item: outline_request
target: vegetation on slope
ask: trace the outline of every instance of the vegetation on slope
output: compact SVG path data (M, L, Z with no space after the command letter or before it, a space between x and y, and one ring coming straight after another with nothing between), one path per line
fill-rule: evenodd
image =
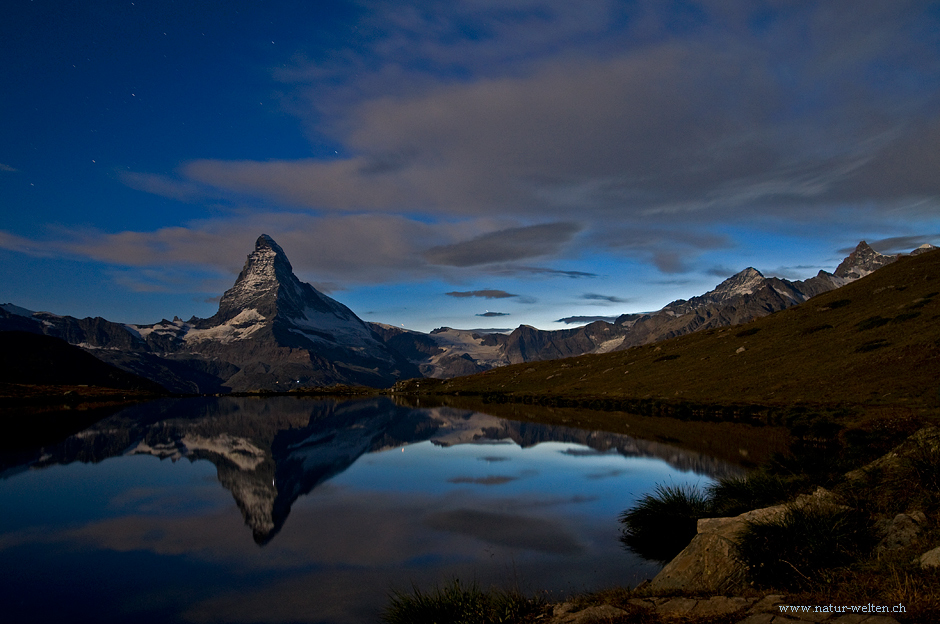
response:
M616 405L620 400L628 410L632 401L648 399L719 404L791 405L795 404L902 405L915 409L938 407L940 400L940 251L904 258L842 288L817 296L802 304L743 325L705 331L621 352L502 367L471 376L446 380L421 379L398 383L394 391L402 393L477 395L518 400L529 396L546 405L596 401L603 405Z

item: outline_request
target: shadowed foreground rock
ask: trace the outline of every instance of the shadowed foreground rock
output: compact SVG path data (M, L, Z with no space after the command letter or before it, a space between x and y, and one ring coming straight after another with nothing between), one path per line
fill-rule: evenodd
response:
M819 487L814 494L798 496L793 502L750 511L734 517L699 519L697 525L697 534L685 549L664 567L652 581L649 588L653 591L685 591L709 593L728 593L743 590L747 585L745 564L736 557L735 539L749 522L767 522L783 516L790 507L829 507L844 508L837 503L833 494Z

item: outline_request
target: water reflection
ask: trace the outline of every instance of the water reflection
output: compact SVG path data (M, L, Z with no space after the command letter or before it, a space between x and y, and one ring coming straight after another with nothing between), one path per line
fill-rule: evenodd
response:
M263 398L228 397L193 399L168 399L130 407L53 447L45 448L31 459L3 474L14 474L25 467L38 468L79 461L96 463L115 456L148 454L164 459L209 460L216 468L219 482L232 494L256 543L263 545L272 540L282 528L296 500L351 466L361 455L429 440L439 447L510 440L524 449L545 442L567 442L582 445L587 449L566 449L568 455L615 452L624 456L658 458L678 470L689 471L715 478L738 473L739 468L701 454L660 443L616 434L503 420L480 412L443 407L422 409L403 407L386 398L344 402L279 397ZM505 476L475 478L454 477L450 483L501 484L513 479ZM473 525L487 525L480 517ZM489 456L488 462L506 458Z
M412 581L424 587L456 576L483 584L520 582L526 590L576 591L614 584L632 585L656 573L657 567L621 550L617 514L659 482L696 483L738 472L737 468L695 452L627 436L504 420L476 411L449 408L413 409L382 398L342 403L286 397L260 398L163 400L128 408L57 444L4 459L0 495L0 599L11 614L24 619L40 606L51 620L110 622L315 622L348 623L374 621L390 588L409 589Z

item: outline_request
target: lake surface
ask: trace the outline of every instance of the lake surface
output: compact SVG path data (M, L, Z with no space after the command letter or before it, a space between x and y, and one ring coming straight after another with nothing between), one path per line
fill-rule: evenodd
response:
M375 622L391 589L428 588L454 578L560 598L567 593L619 585L634 586L660 569L620 547L618 514L659 483L707 485L714 478L739 472L736 467L694 452L619 435L504 420L478 412L448 408L413 409L382 399L348 402L276 397L161 400L128 408L57 445L3 458L0 484L0 619L7 621L106 622Z

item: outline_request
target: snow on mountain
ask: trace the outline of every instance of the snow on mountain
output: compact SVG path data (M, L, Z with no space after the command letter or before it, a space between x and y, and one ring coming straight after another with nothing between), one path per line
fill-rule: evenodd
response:
M249 339L254 334L265 327L265 318L254 308L243 310L233 317L222 323L213 327L198 329L186 323L174 324L174 328L181 330L175 334L186 343L194 345L201 342L212 341L223 343ZM164 334L172 334L174 330L164 330Z
M925 243L912 251L910 255L917 255L938 249L936 246L929 244Z

